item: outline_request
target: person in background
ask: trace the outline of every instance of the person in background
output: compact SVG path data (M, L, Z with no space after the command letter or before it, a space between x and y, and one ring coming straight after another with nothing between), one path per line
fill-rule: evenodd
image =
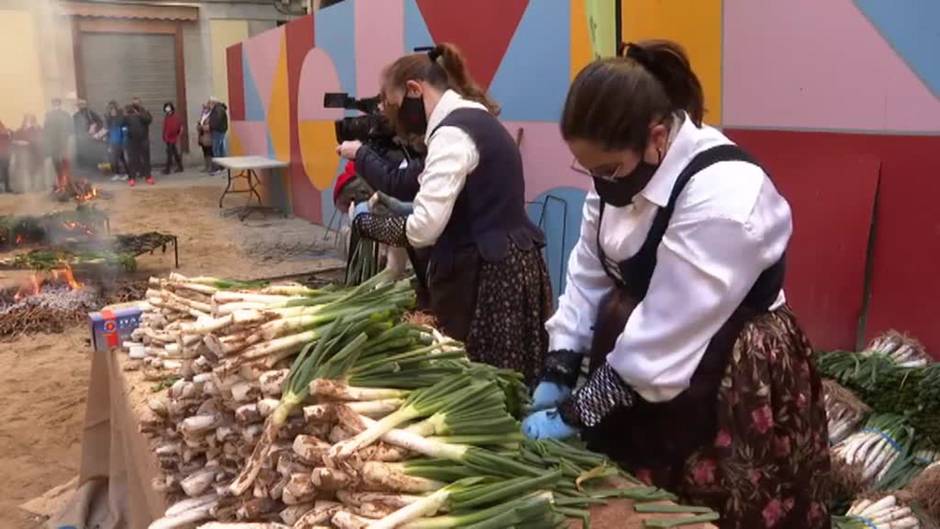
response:
M13 140L25 144L27 154L25 159L21 160L17 157L17 165L23 164L25 174L29 175L33 179L42 168L43 161L42 146L43 134L35 114L25 114L22 122L20 128L15 131L13 135Z
M212 154L214 158L223 157L227 156L225 140L228 128L228 123L227 106L215 97L211 97L210 102L211 108L208 122L211 134L212 142ZM220 167L215 167L215 171L220 171Z
M175 163L176 172L183 172L181 156L178 146L178 142L183 130L183 122L176 112L175 107L171 101L164 104L164 112L163 139L166 145L166 163L162 174L170 174L171 168Z
M533 408L540 409L522 422L525 435L537 439L581 436L591 449L607 454L640 478L678 494L683 503L707 506L718 512L720 529L829 529L829 445L821 380L814 364L812 346L786 303L783 289L786 251L792 232L791 209L762 168L721 132L704 124L703 89L682 47L668 40L627 44L625 56L594 61L577 75L568 93L560 123L561 133L575 159L572 167L593 182L584 205L580 237L571 253L566 288L547 326L551 343L546 372L534 393ZM574 390L584 355L590 358L590 375Z
M106 114L107 139L109 155L109 160L113 174L112 181L127 180L129 172L124 150L125 138L125 127L123 111L115 100L113 100L108 103Z
M69 140L74 128L73 121L67 112L62 109L62 102L60 98L54 98L51 102L51 109L47 112L42 130L47 154L51 158L56 176L56 188L63 189L70 184L70 172L68 154Z
M129 166L129 185L134 187L138 178L145 178L148 185L153 185L154 181L151 174L149 134L149 128L152 122L152 116L142 105L140 99L135 97L130 105L125 108L125 123L127 130L127 151Z
M12 140L13 132L7 128L4 123L0 120L0 183L4 192L8 193L12 191L10 183L10 165Z
M204 167L201 172L210 173L212 166L211 162L212 156L212 135L209 126L209 118L211 114L211 104L207 102L202 105L202 109L199 121L197 122L196 129L198 136L198 143L202 150L204 158Z
M100 146L96 137L104 125L100 116L88 107L87 101L83 99L76 100L77 110L73 115L74 133L76 140L75 162L76 170L96 170L100 153Z
M527 383L533 383L541 369L548 342L544 324L552 308L551 285L542 251L545 236L528 218L525 206L525 185L522 158L514 140L497 118L498 106L471 78L462 55L454 45L443 43L426 53L406 54L387 67L382 76L382 96L386 114L403 139L415 134L424 135L427 152L410 215L383 217L369 213L367 202L355 206L353 225L362 236L398 247L432 248L428 276L432 312L446 335L465 343L471 360L522 372Z

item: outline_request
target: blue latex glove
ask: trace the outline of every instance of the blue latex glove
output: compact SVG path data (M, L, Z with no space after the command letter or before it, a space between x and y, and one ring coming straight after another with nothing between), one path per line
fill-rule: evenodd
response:
M355 205L352 211L350 216L353 221L356 218L360 215L370 213L369 203L366 200Z
M538 384L533 392L532 407L534 411L555 407L570 395L572 391L569 387L554 382L544 381Z
M564 439L578 435L578 430L565 423L556 407L550 409L539 411L532 414L525 419L522 424L522 429L524 434L527 438L535 440L542 439Z

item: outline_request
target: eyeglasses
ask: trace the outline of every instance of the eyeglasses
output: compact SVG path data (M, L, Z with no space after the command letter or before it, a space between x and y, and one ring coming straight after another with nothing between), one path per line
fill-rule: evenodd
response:
M623 163L619 164L610 172L605 171L601 172L584 168L575 157L572 161L570 169L580 174L605 181L614 181L621 176L619 174L623 167Z

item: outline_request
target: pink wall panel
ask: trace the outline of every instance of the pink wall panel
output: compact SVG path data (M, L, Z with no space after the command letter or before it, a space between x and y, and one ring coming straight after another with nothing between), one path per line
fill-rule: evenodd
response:
M284 25L277 28L264 32L244 42L244 49L254 82L266 114L269 105L275 76L284 36Z
M850 0L724 0L723 121L726 127L800 128L919 132L940 130L940 99L934 97Z
M370 97L376 95L380 88L379 80L382 69L403 54L404 32L404 0L371 0L367 3L362 1L355 2L355 18L356 88L358 97Z
M267 138L268 134L268 128L266 122L235 121L233 120L231 124L241 144L244 151L244 155L254 155L269 156L268 142Z
M590 186L589 178L569 169L573 160L573 156L561 136L558 124L549 122L525 122L503 121L504 125L513 137L518 137L518 131L522 129L522 138L520 149L526 173L526 199L530 200L548 190L560 187L573 187L587 190Z

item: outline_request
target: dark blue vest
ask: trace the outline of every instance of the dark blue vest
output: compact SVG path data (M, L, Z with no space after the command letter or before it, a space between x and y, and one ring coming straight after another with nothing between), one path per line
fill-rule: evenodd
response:
M431 258L435 265L447 269L452 267L454 257L458 251L475 246L481 257L488 262L498 262L506 257L511 242L524 251L544 244L544 234L529 220L525 206L525 188L523 166L520 153L512 137L496 117L484 109L463 108L451 112L437 127L451 126L459 128L469 135L479 152L479 164L467 177L465 185L456 201L451 217L444 231L435 244Z

